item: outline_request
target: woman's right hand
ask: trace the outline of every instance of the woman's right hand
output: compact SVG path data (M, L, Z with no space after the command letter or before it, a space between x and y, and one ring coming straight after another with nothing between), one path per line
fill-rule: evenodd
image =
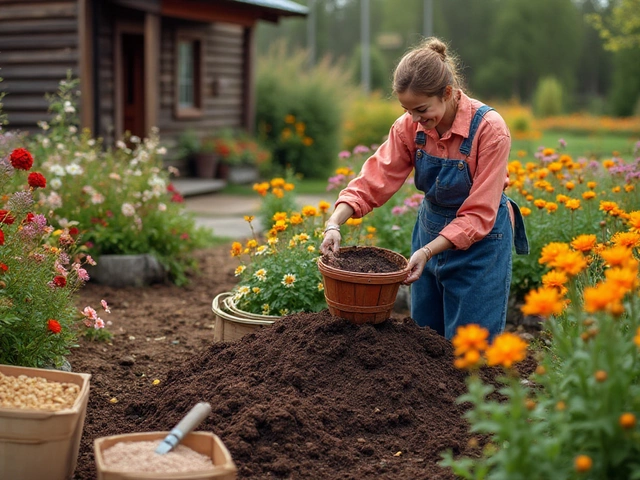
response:
M325 255L331 253L337 253L340 247L341 236L339 230L329 230L324 234L324 238L321 244L320 249L321 253Z

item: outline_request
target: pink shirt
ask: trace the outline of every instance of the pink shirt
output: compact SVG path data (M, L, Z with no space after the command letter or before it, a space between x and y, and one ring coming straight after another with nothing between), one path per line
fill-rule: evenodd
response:
M440 138L436 129L426 130L406 113L397 119L391 127L388 138L365 163L360 173L339 195L336 204L345 203L352 207L356 218L364 216L374 208L383 205L398 191L414 168L416 147L415 140L417 130L425 130L428 139L423 149L429 154L438 157L459 160L465 160L468 164L473 183L468 197L459 208L456 218L441 231L441 235L448 239L458 249L467 249L475 242L481 240L490 232L494 225L502 194L509 181L507 167L511 143L509 130L501 116L493 110L486 113L477 130L469 157L465 157L459 150L464 139L468 136L473 116L482 103L469 97L460 91L458 110L451 128Z

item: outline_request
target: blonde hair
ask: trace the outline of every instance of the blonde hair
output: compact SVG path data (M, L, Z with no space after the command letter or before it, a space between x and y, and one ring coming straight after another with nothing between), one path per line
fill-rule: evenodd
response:
M450 85L455 88L462 88L462 81L458 72L458 61L456 56L447 54L447 45L438 38L432 37L426 39L419 45L404 55L396 67L393 77L393 94L403 93L409 90L417 94L428 96L435 96L443 98L446 86Z

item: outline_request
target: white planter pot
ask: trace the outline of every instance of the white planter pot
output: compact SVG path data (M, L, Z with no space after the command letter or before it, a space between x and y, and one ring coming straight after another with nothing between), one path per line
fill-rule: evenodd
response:
M144 286L165 281L167 274L166 270L154 256L149 254L115 255L108 254L102 255L96 259L97 265L89 268L88 272L93 282L114 287Z
M253 183L257 181L259 176L257 168L249 166L230 166L229 169L228 179L229 183L234 184L244 184Z

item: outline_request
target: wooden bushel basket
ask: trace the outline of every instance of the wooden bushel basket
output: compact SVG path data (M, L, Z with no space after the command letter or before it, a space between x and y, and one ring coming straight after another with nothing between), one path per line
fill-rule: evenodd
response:
M390 317L399 288L409 273L408 262L406 258L397 252L377 247L365 247L374 249L387 258L402 267L399 271L387 273L370 273L350 272L327 265L320 258L318 262L319 269L323 277L325 297L331 314L351 321L356 324L373 323L380 323ZM340 247L340 253L361 248L362 247Z
M234 305L232 292L223 292L215 297L212 303L212 310L216 316L214 328L214 341L234 342L238 340L248 333L252 333L265 326L269 326L282 317L257 314L242 311Z

